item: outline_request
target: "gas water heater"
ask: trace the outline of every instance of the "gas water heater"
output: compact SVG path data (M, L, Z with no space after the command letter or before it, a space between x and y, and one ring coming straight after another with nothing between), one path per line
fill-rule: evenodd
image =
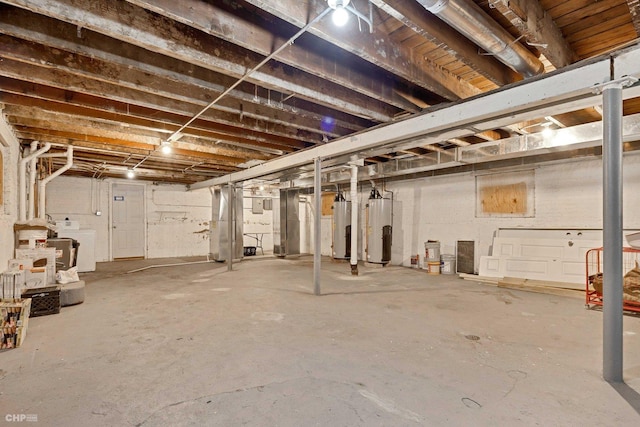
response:
M373 263L387 264L391 259L392 229L392 199L382 197L375 187L371 191L367 207L367 261Z
M339 192L336 195L333 206L333 219L332 228L333 230L332 255L334 259L348 259L351 255L351 202L345 200L343 194Z

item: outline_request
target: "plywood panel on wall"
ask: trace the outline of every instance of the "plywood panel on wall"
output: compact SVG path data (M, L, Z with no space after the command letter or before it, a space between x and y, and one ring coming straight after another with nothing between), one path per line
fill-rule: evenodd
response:
M476 176L476 217L535 217L535 177L534 170L527 170L515 172L498 173Z
M488 186L480 189L480 193L482 210L485 213L520 214L525 214L527 211L527 187L525 182L496 186Z
M336 193L334 192L328 192L322 194L322 216L330 216L333 214L333 210L332 210L335 197Z

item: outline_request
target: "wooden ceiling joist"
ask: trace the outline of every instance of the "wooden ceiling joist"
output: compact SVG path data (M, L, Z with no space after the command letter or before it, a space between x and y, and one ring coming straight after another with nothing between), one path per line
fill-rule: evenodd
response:
M164 19L127 3L102 0L8 0L6 3L67 22L108 36L121 41L129 43L196 65L239 78L245 73L247 69L260 62L262 56L241 50L228 43L194 30L170 19ZM269 63L252 75L249 81L287 93L295 93L299 96L327 106L334 106L357 116L381 122L387 122L398 109L388 108L389 114L384 114L380 108L376 112L367 97L352 91L336 88L328 90L329 83L318 84L318 79L305 73L298 72L291 76L284 67Z
M446 52L453 57L496 84L500 86L522 79L519 75L491 56L479 55L478 46L469 41L439 19L428 12L416 2L403 0L371 0L377 7L404 24L422 37Z
M402 45L391 45L388 35L381 32L374 26L371 34L365 30L359 31L355 28L344 28L338 33L330 20L326 19L319 22L309 29L310 33L366 60L418 86L435 93L450 101L473 96L481 92L478 89L459 79L447 70L427 59L414 57L409 50ZM309 16L318 16L327 6L326 1L314 0L307 2L302 2L295 0L246 0L252 4L277 16L298 27L303 27L306 23Z
M561 68L571 64L579 58L567 42L549 14L546 13L538 1L514 0L489 0L490 7L495 8L516 27L524 37L524 42L542 52L555 68Z

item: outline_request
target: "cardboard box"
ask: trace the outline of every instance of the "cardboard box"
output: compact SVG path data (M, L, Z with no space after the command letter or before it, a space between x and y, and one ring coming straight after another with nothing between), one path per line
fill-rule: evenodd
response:
M29 275L31 274L31 283L39 283L44 278L44 286L55 284L56 264L56 248L36 248L34 249L16 249L15 251L17 259L29 259L33 262L32 267L27 273L27 284L30 283ZM41 270L44 266L45 271L43 276L43 271ZM26 287L34 287L29 285ZM35 271L30 271L35 269Z
M35 268L29 269L25 271L25 285L26 289L41 288L45 287L49 285L48 278L49 280L47 268L42 267L40 268ZM55 276L54 279L55 282Z
M7 270L10 271L17 271L26 270L32 268L33 268L33 260L29 258L25 258L21 259L12 259L8 260L8 266Z

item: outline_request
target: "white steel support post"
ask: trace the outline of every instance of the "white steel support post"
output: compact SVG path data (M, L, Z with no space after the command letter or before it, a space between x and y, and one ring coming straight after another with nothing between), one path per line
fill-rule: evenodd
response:
M234 186L229 180L228 187L228 195L227 200L228 204L227 209L227 218L228 222L227 226L228 230L228 242L227 267L228 271L232 271L233 265L233 245L234 229L233 225L234 211Z
M358 166L354 164L349 165L351 169L350 186L351 212L351 242L350 257L351 275L358 275L358 220L358 196L357 192L358 174Z
M321 166L322 160L319 158L314 158L314 208L315 212L314 217L314 295L320 295L321 291L320 287L321 259L321 219L322 215L321 198Z
M613 82L604 86L602 90L603 98L603 241L603 359L603 378L609 382L623 382L623 269L622 250L623 246L622 237L623 220L622 187L622 161L623 157L622 130L622 90L623 84L619 82Z

